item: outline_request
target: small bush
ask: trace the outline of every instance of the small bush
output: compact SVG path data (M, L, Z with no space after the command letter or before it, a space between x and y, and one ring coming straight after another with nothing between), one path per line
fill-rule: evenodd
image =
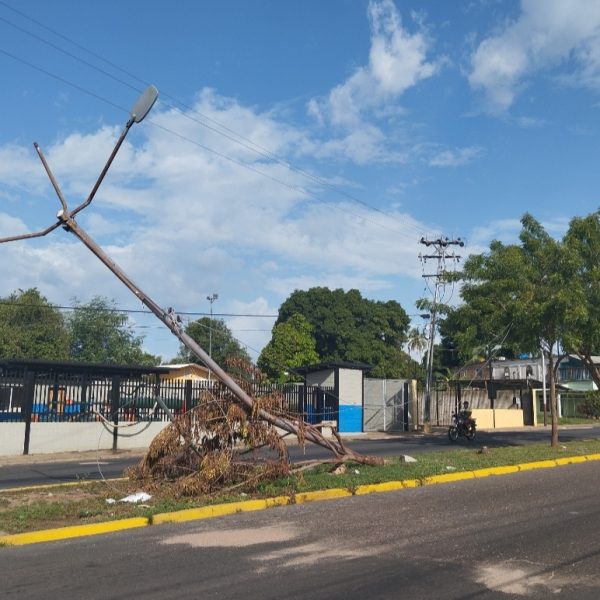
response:
M589 419L596 419L600 418L600 392L592 392L577 408L577 412L583 416Z

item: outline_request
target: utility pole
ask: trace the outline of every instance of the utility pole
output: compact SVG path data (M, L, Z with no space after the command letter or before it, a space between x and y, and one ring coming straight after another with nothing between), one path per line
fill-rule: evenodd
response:
M438 238L433 240L429 240L423 237L419 242L431 250L432 254L418 254L424 266L428 259L437 261L435 273L422 274L424 278L433 278L434 282L432 307L430 312L429 333L429 340L427 360L424 414L424 430L428 433L431 429L431 393L433 369L433 359L434 343L437 320L437 305L443 297L443 293L446 282L446 276L447 272L446 265L449 260L455 263L459 261L461 257L450 251L450 247L455 246L464 247L464 242L460 239Z

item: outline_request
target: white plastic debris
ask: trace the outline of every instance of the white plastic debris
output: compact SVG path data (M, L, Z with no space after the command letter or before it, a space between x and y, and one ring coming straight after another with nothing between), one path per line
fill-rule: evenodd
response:
M360 475L360 471L358 469L354 469L354 473L358 475L359 473Z
M401 455L400 458L401 461L407 463L414 463L418 460L413 457L408 455Z
M151 499L151 495L147 494L147 493L142 491L125 497L120 500L120 502L135 503L141 502L145 502Z
M113 498L107 498L106 501L107 504L111 505L116 503L116 500Z
M457 470L456 469L456 467L452 466L445 466L446 470L451 471Z

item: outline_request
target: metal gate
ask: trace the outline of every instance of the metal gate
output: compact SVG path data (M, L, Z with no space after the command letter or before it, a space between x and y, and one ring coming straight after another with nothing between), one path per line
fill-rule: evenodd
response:
M410 390L409 380L374 379L364 379L364 402L363 431L408 431L410 416L409 412Z

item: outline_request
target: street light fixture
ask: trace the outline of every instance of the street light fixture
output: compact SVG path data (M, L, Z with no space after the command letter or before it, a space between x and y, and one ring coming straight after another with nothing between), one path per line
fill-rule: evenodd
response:
M210 313L209 336L209 357L212 357L212 334L213 312L213 304L219 297L217 293L214 293L206 297L210 304Z

